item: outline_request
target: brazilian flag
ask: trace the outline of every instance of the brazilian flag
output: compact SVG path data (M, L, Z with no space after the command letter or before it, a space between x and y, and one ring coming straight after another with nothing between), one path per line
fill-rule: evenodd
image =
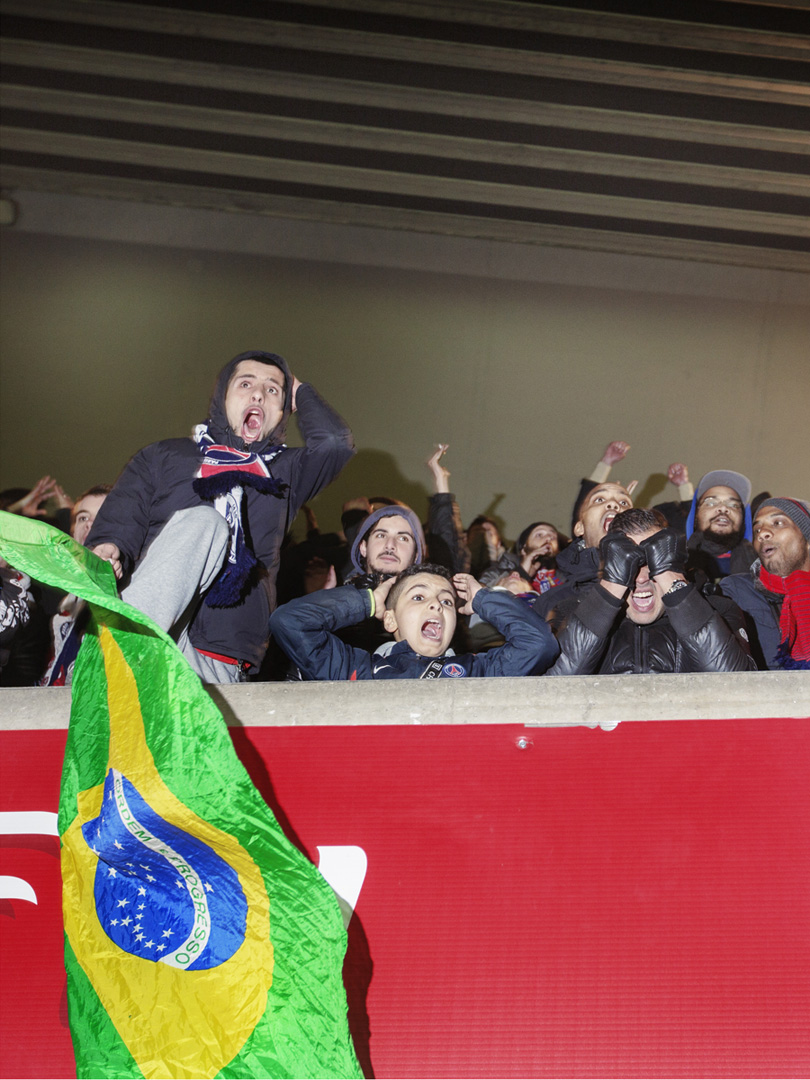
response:
M59 809L69 1017L79 1077L362 1077L347 1028L347 1003L340 973L347 939L335 895L316 869L287 839L238 760L222 716L170 638L142 614L119 599L112 569L61 531L3 512L0 516L0 554L11 565L38 580L84 598L94 614L75 665L70 724Z

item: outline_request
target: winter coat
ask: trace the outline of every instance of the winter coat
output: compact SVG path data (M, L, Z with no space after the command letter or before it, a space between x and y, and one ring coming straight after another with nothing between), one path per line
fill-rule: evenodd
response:
M434 660L417 654L405 641L396 642L387 652L370 655L364 650L346 644L336 636L336 631L366 618L371 614L371 594L368 590L360 591L350 585L310 594L280 607L271 617L271 633L306 679L353 680L436 677L449 678L528 675L551 664L558 654L558 646L546 624L535 616L531 609L509 593L482 589L473 597L473 610L503 633L505 644L484 654L445 655Z
M720 583L722 594L735 602L745 616L752 652L760 669L782 670L776 656L781 642L780 619L783 596L769 591L759 579L760 562L758 558L748 572L726 576Z
M539 596L536 608L538 614L549 621L556 633L569 616L575 609L580 600L599 580L601 565L601 553L598 547L586 547L583 538L571 542L557 557L557 569L564 579L563 583Z
M756 666L748 648L743 616L736 605L722 597L704 598L693 584L663 598L664 612L655 622L645 625L636 624L626 617L623 600L616 598L604 588L592 587L582 599L558 636L562 654L548 674L556 675L753 671Z

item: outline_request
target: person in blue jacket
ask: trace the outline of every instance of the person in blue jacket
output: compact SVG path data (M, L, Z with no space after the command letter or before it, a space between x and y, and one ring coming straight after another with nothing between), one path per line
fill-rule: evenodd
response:
M374 589L358 590L351 585L309 594L279 607L270 618L270 631L307 680L358 680L404 678L453 678L542 674L557 658L560 650L548 625L512 593L484 588L469 574L451 574L442 566L422 563L408 568L395 577L384 580ZM486 653L456 655L450 648L459 614L469 614L475 612L504 636L505 644ZM334 632L371 616L377 616L395 640L373 654L343 643Z

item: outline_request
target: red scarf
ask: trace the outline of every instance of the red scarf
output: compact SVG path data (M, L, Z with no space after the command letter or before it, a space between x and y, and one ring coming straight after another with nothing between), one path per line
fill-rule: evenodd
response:
M780 621L781 644L780 652L785 658L798 663L785 666L808 666L810 662L810 571L797 570L784 578L768 572L762 567L759 574L762 584L770 591L784 595Z

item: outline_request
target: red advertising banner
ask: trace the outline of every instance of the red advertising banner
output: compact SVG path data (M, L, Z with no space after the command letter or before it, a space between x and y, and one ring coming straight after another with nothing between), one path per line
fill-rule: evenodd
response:
M385 1077L798 1077L810 1075L810 724L804 719L624 723L612 732L584 728L530 729L516 726L256 727L232 729L237 751L293 841L321 866L343 848L361 848L368 863L347 873L357 892L345 968L352 1032L367 1076ZM0 903L2 1075L6 1077L74 1077L65 1010L58 844L41 815L56 812L65 731L1 732L2 875L20 882Z

